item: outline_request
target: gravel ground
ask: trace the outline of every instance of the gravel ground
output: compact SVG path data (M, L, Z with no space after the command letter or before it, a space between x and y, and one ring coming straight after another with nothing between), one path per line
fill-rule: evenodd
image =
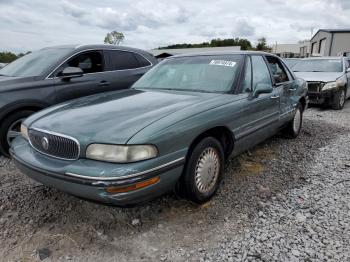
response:
M2 160L0 166L0 261L350 261L350 197L348 189L350 185L350 101L346 107L343 111L324 110L317 108L310 108L305 114L303 131L297 139L290 140L278 135L237 158L231 159L227 165L223 183L217 195L208 203L201 206L197 206L170 194L138 207L124 209L87 202L50 188L37 184L18 171L10 161Z

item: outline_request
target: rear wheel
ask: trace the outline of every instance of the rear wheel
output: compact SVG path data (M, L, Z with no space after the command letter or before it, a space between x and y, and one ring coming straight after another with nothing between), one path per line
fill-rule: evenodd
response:
M34 111L28 110L22 110L24 111L19 111L12 114L6 117L2 122L0 126L0 151L3 155L8 157L9 155L9 148L13 140L17 137L21 135L20 130L22 122L28 117L32 114L34 113Z
M299 102L296 108L295 113L293 118L288 124L284 131L284 132L288 137L292 138L296 138L299 134L301 130L302 126L303 112L303 108L301 104Z
M342 89L335 93L333 102L332 107L332 108L336 110L340 110L344 107L346 99L346 93L345 89Z
M185 167L184 173L180 181L180 189L183 195L190 200L199 204L208 201L215 193L219 186L223 172L224 164L224 154L222 146L218 140L212 137L206 137L195 146L189 157Z

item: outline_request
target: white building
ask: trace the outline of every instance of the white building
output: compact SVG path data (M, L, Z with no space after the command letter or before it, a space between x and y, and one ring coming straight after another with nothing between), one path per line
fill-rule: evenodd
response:
M272 53L279 56L283 58L287 58L298 57L300 56L300 44L276 44L272 46Z
M350 56L350 29L319 29L316 33L310 40L311 46L310 45L311 51L311 55L324 56L340 56L345 55Z

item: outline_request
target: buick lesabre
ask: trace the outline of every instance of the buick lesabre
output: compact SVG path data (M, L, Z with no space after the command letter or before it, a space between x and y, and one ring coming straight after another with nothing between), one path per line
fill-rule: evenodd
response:
M225 160L263 141L281 130L289 137L297 137L301 129L303 112L307 105L307 89L305 81L298 79L279 58L270 54L257 52L236 52L232 53L211 53L176 56L163 61L152 69L136 82L131 89L95 95L58 105L42 111L28 118L22 125L22 137L16 138L12 144L11 153L16 164L25 174L44 184L83 198L119 205L127 205L143 202L176 188L186 198L197 203L202 203L209 200L217 190L223 177Z

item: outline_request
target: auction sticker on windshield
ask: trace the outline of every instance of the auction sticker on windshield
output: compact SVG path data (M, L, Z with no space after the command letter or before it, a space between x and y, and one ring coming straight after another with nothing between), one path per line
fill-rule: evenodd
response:
M233 61L221 60L210 60L212 61L208 64L213 65L218 65L223 66L234 67L236 64L237 63Z

